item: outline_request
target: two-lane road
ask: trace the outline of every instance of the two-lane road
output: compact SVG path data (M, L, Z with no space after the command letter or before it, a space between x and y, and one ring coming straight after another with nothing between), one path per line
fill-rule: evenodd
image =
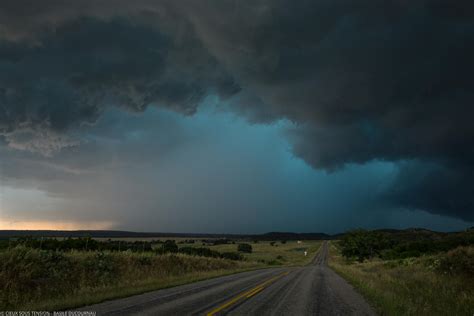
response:
M327 265L328 243L324 242L319 252L310 265L304 267L267 269L247 272L217 278L177 287L152 292L123 299L106 302L86 307L80 310L96 311L98 315L219 315L223 314L236 315L376 315L371 308L357 292L343 279L331 270Z

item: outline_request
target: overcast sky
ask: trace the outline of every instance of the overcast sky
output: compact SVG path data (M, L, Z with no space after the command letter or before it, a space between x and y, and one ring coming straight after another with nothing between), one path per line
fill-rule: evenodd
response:
M464 229L474 225L474 107L474 7L470 1L457 1L456 6L441 0L389 1L310 0L292 1L121 1L78 0L73 2L8 0L0 2L0 229L117 229L143 231L258 233L270 231L339 232L353 228L395 228L422 227L444 231Z

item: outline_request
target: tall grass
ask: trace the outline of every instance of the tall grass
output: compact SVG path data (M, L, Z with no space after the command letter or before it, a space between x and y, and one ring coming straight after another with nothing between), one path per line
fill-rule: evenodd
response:
M371 260L361 263L347 262L340 254L333 244L329 251L331 255L329 263L332 268L356 287L377 309L381 315L474 315L474 278L469 272L470 264L473 260L468 256L473 254L472 248L460 249L435 256L427 256L419 258L411 258L400 260L389 260L385 261L378 259Z
M38 250L19 246L11 249L0 252L0 310L42 309L58 309L94 303L108 298L125 296L151 290L189 282L197 280L256 267L255 263L234 261L218 258L212 258L175 254L157 255L153 253L111 252L85 252L81 251L63 252Z

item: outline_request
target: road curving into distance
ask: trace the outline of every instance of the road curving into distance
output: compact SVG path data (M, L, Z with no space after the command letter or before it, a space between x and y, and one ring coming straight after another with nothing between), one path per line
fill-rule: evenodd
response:
M81 308L80 310L94 311L99 315L228 315L375 315L374 311L350 285L327 266L328 244L324 242L311 264L303 267L266 269L240 273L147 293L122 299L114 300Z

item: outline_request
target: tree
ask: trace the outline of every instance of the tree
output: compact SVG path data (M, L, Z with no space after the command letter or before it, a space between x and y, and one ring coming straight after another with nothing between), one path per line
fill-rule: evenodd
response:
M168 252L174 253L178 252L179 249L174 240L166 240L162 245L161 251L164 253L170 253Z
M381 234L377 232L372 232L364 230L355 230L345 234L342 238L339 244L341 247L341 252L344 257L349 258L356 258L360 262L373 257L379 255L381 250L385 249L387 246L387 241L385 237Z

